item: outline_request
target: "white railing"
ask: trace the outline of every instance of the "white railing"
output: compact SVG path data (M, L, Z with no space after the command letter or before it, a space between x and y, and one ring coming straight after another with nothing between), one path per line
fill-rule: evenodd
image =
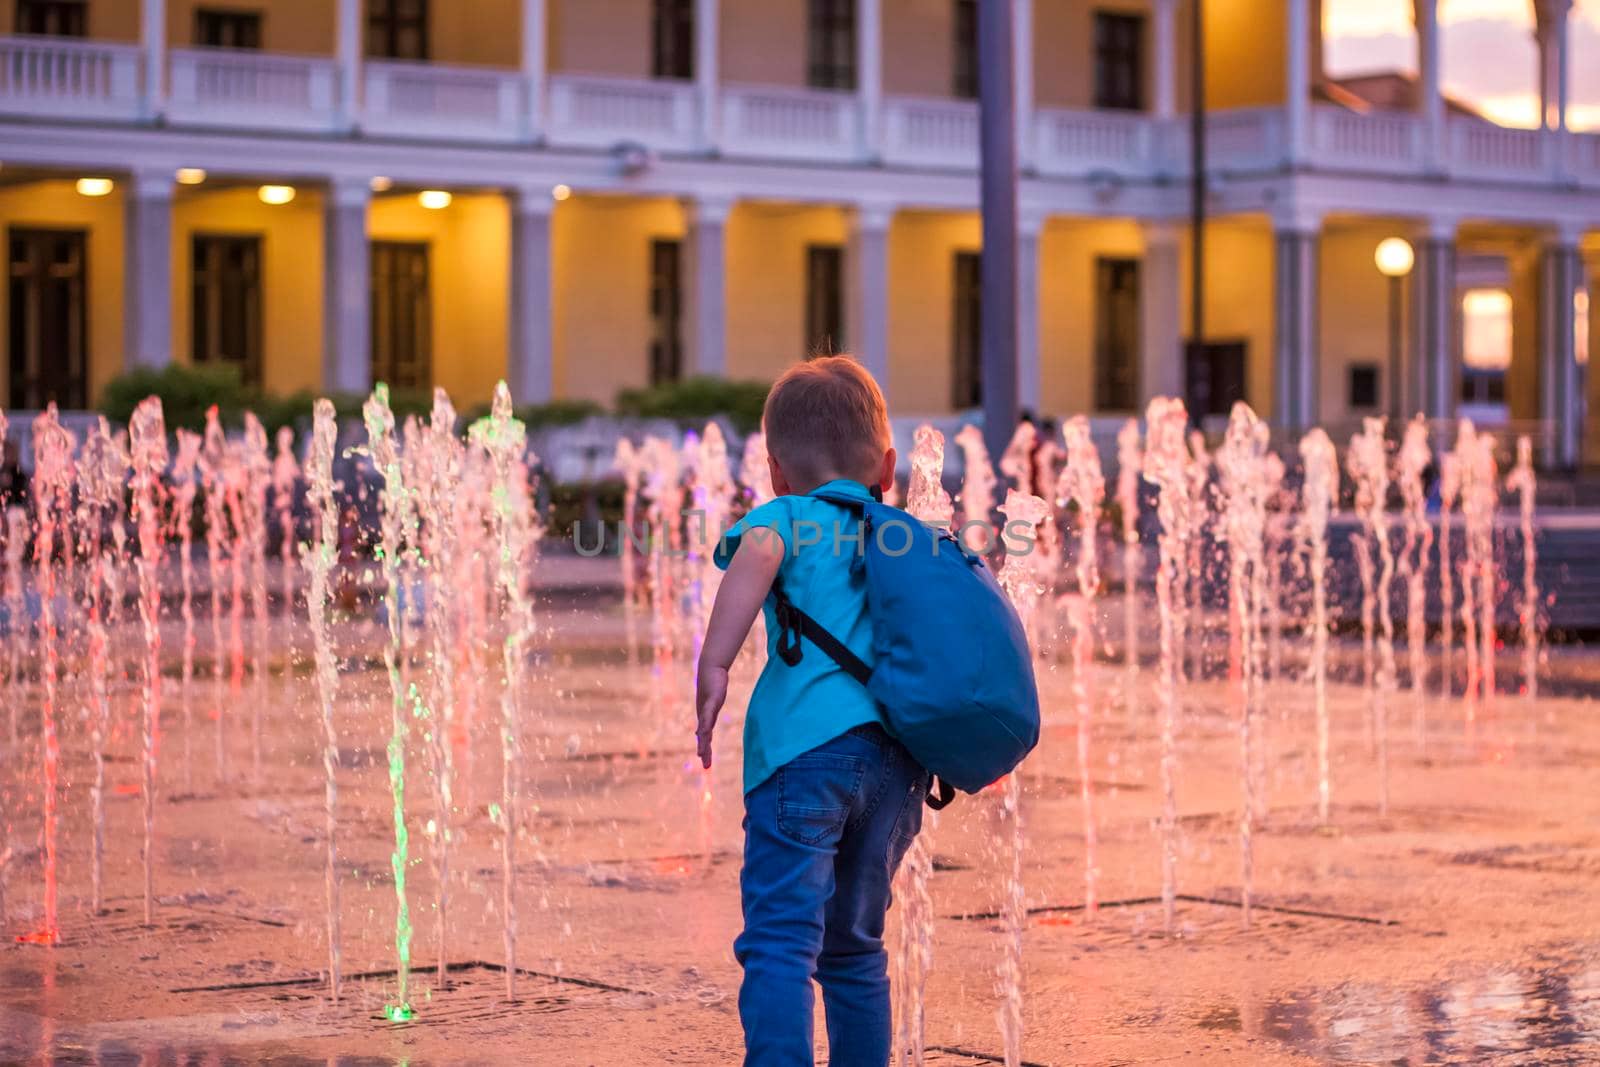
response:
M852 163L863 155L858 100L854 93L826 90L740 85L724 87L721 97L722 112L721 145L724 153Z
M1467 175L1535 179L1546 177L1552 169L1549 147L1553 140L1538 130L1501 127L1484 120L1461 116L1450 118L1448 130L1449 164L1452 172Z
M1081 176L1108 170L1127 175L1150 175L1167 168L1172 158L1161 140L1162 124L1138 112L1043 109L1034 115L1033 164L1040 173L1063 176Z
M1208 169L1227 171L1252 171L1276 168L1285 160L1284 112L1275 108L1251 108L1215 112L1207 118L1206 144Z
M1364 114L1334 107L1316 107L1312 112L1311 135L1312 161L1317 164L1394 173L1405 173L1417 171L1424 162L1423 138L1425 127L1419 116L1402 112L1376 112Z
M684 150L694 148L702 139L695 91L692 83L670 80L625 79L564 74L550 77L548 93L548 138L554 143L608 148L622 141L636 141L652 148Z
M1567 157L1568 161L1568 172L1576 179L1587 184L1593 184L1600 181L1600 133L1585 132L1569 134Z
M403 136L463 140L514 141L524 133L523 80L518 72L504 69L446 66L423 62L369 61L364 65L364 95L361 125L370 132Z
M338 113L336 63L328 58L278 54L246 50L198 48L170 51L170 92L167 110L172 121L194 124L317 131L333 128Z
M0 112L68 118L103 119L133 119L139 114L141 57L136 46L40 36L21 35L0 37Z
M884 101L884 159L889 162L965 168L976 167L978 160L978 120L977 105L975 101L928 98L892 97Z

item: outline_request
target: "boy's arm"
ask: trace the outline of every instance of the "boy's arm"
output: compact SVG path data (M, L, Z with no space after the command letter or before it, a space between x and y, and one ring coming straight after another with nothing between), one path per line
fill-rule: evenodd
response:
M696 672L697 748L704 767L710 768L712 734L727 693L728 671L742 646L775 579L784 556L785 543L775 529L760 527L750 530L744 535L721 581L708 622Z

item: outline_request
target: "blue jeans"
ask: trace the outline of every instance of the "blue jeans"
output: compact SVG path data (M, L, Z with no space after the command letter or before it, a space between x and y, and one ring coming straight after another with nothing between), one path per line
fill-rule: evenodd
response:
M890 992L882 937L893 875L920 826L929 777L904 748L875 723L856 728L792 760L746 796L746 848L741 883L745 929L735 942L735 953L745 971L738 1001L747 1049L745 1064L757 1067L813 1065L813 975L822 986L832 1067L881 1067L888 1062L891 1040Z

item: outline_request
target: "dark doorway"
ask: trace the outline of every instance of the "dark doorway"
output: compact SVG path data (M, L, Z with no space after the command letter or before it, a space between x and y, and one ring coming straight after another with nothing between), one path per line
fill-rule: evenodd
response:
M1197 420L1209 416L1228 414L1234 402L1246 399L1247 342L1240 340L1209 342L1200 347L1190 343L1186 345L1186 402L1190 417Z
M195 14L196 21L195 44L205 47L229 48L254 50L262 47L262 18L260 12L212 8L199 8Z
M652 385L678 381L683 372L681 242L674 239L658 239L651 242L649 308L652 330L649 352L649 380Z
M981 406L982 400L981 354L982 350L981 305L981 254L977 252L958 252L954 255L952 297L952 348L953 364L952 387L952 407L957 411Z
M371 244L371 369L373 382L384 382L397 389L424 389L431 386L431 295L428 245L424 243L376 241Z
M651 17L652 47L652 77L688 80L694 78L694 0L653 0Z
M425 60L429 58L429 14L427 0L367 0L366 54L372 58L407 60Z
M85 231L11 228L8 241L9 289L8 309L9 407L36 410L53 401L64 409L88 408L87 277L87 236Z
M809 245L806 250L806 316L804 341L808 356L831 355L845 350L843 278L843 249L835 245Z
M79 37L86 37L86 3L82 0L17 0L15 27L16 33Z
M236 367L242 381L252 386L261 384L262 350L261 240L259 236L196 234L192 246L192 359L194 363Z
M1095 323L1095 408L1101 412L1134 411L1138 405L1140 337L1140 263L1135 259L1101 257L1096 260Z

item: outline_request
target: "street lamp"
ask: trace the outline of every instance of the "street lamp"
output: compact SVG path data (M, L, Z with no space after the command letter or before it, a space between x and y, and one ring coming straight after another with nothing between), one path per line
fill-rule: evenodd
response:
M1389 279L1388 315L1389 321L1388 384L1390 419L1397 424L1402 418L1400 385L1402 350L1402 282L1414 266L1414 252L1412 246L1403 238L1391 237L1379 242L1375 252L1375 261L1378 271Z

